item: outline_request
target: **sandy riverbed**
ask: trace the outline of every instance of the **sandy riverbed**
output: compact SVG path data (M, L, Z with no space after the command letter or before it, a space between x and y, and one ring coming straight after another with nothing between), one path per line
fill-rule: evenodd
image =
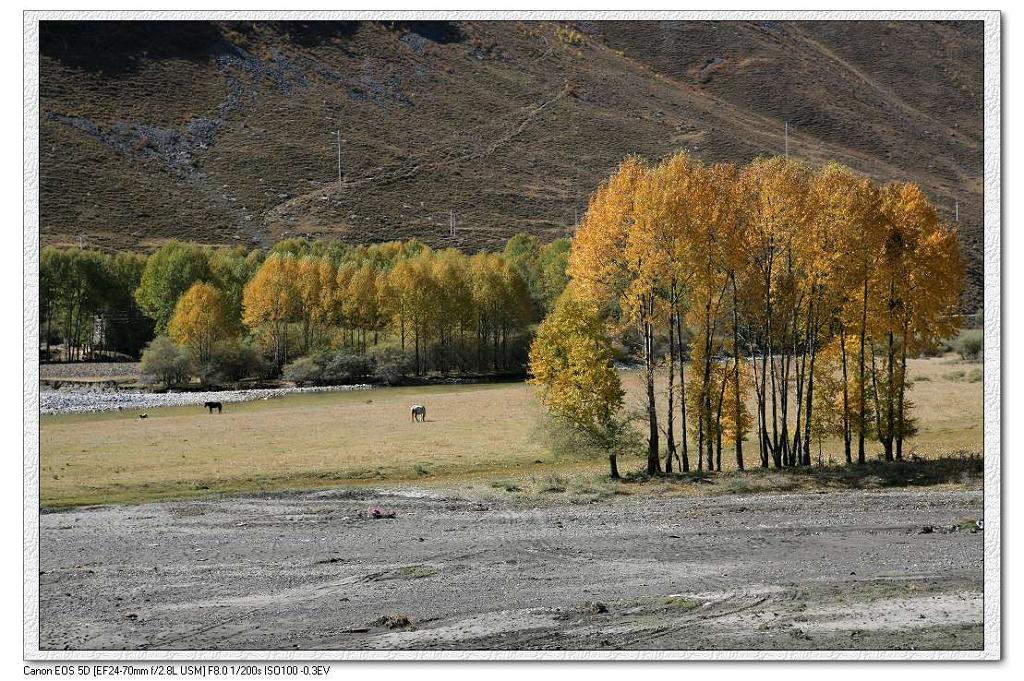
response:
M339 489L321 492L234 497L46 513L41 516L40 573L40 646L47 649L966 649L982 647L982 531L971 531L967 520L983 517L981 491L902 491L694 498L639 495L586 504L569 504L552 499L529 505L505 498L434 492ZM367 516L373 506L396 513L396 518L375 520Z

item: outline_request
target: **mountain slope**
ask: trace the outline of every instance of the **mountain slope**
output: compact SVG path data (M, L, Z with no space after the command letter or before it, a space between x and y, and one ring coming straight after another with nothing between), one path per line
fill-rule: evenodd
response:
M212 243L265 243L288 236L331 236L357 242L416 237L434 245L471 249L497 245L519 230L551 237L567 234L596 184L630 152L656 159L684 148L707 160L747 161L760 153L784 153L784 121L789 121L789 153L817 164L835 158L880 180L907 179L920 183L950 221L957 200L970 280L964 308L980 306L981 274L983 40L981 23L877 22L579 22L571 26L546 22L373 22L243 23L45 22L41 27L41 235L44 242L147 249L173 237ZM342 178L338 179L335 130L340 130Z

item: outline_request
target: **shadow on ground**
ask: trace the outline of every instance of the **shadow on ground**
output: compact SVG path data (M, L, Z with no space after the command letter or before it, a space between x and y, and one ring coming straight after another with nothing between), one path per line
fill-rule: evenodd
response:
M873 461L862 464L783 468L755 468L742 471L711 472L707 471L693 471L652 477L643 472L630 474L623 478L624 484L638 484L656 482L674 484L707 486L705 492L727 494L766 491L803 491L817 489L870 489L900 487L923 487L954 484L959 485L980 483L983 476L983 457L979 454L966 452L929 460Z

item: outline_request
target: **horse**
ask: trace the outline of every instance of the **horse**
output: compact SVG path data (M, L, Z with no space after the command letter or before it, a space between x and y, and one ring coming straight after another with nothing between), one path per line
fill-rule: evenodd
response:
M208 409L212 415L214 409L216 409L218 413L222 413L222 403L218 401L208 401L204 403L204 407Z
M413 405L411 408L411 414L413 422L420 421L425 423L426 417L426 408L422 405Z
M144 419L148 418L148 414L144 413L140 414L139 414L138 418L140 419Z

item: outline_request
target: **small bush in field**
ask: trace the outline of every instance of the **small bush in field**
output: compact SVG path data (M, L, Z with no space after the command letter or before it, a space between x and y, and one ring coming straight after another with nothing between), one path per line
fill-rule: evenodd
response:
M310 385L341 385L372 378L374 370L374 361L366 356L357 354L343 348L321 353L317 355L299 358L284 367L283 375L286 380L292 381L301 386Z
M317 384L321 380L322 374L322 367L314 357L302 357L286 365L283 370L283 376L286 380L294 382L300 386Z
M191 364L187 351L177 346L168 336L158 336L147 346L142 355L140 369L145 380L151 384L161 383L167 386L187 382L191 373Z
M975 361L981 359L984 347L984 341L983 336L980 330L967 330L962 333L956 344L956 349L963 360Z
M388 348L374 353L374 374L379 381L387 385L397 385L407 376L414 372L413 359L406 353L397 348Z
M273 371L273 367L256 347L246 343L234 340L230 340L217 344L212 351L210 359L200 367L200 376L204 383L217 384L234 382L250 378L261 379L268 378Z

